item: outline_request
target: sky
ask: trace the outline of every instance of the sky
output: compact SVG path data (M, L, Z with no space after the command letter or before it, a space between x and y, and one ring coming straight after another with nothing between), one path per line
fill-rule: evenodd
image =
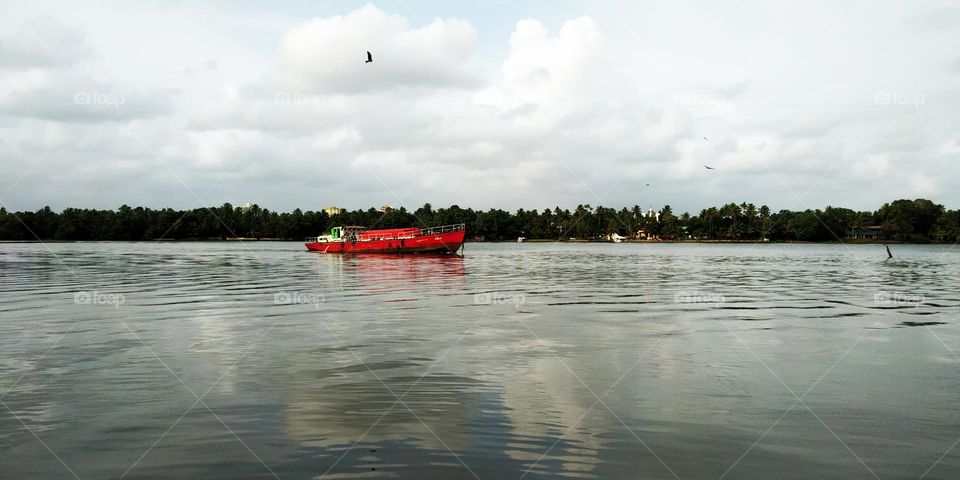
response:
M182 2L59 2L6 0L0 3L0 206L12 211L49 207L116 208L122 205L185 209L212 205L253 203L272 210L317 210L332 205L353 209L389 204L414 209L422 205L515 209L573 208L579 205L662 207L691 212L735 201L795 210L833 205L869 211L897 198L925 198L960 209L960 3L932 1L696 2L442 1Z

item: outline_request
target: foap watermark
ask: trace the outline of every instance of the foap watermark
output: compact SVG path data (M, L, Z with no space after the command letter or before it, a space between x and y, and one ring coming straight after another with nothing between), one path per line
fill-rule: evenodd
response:
M125 296L120 293L111 293L95 291L79 291L74 293L74 304L79 305L109 305L119 309L119 305L125 303Z
M126 99L124 95L120 94L106 92L92 91L94 92L84 91L79 91L74 94L74 103L78 105L105 105L117 108L126 103Z
M681 304L707 304L718 305L726 302L722 294L708 292L692 291L679 291L674 294L674 303Z
M512 305L516 308L525 303L525 295L520 292L488 292L475 294L473 300L475 305Z
M274 305L314 305L315 308L319 309L321 303L325 303L325 296L318 293L290 291L292 292L278 292L273 294L273 299Z
M880 105L898 105L913 106L914 108L918 108L925 103L925 97L923 94L910 92L884 91L879 91L874 94L874 103Z
M292 105L296 104L303 105L318 105L322 102L322 97L320 94L308 93L296 91L279 91L274 94L274 103L284 105Z
M918 307L924 302L924 296L921 294L910 294L902 292L890 292L881 290L873 295L874 303L878 305L902 305Z

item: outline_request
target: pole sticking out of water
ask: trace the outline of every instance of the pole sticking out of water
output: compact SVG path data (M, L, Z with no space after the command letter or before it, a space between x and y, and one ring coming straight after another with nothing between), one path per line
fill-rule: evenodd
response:
M885 244L886 251L888 255L887 261L888 260L894 257L893 256L888 245Z

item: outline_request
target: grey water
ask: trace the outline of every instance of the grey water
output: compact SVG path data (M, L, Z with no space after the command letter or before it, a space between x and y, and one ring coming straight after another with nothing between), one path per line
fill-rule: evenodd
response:
M879 245L517 244L467 244L463 256L340 256L309 253L297 242L0 244L0 478L158 479L191 478L400 478L423 479L656 478L668 479L839 478L951 479L960 477L960 287L960 247L896 245L891 261Z

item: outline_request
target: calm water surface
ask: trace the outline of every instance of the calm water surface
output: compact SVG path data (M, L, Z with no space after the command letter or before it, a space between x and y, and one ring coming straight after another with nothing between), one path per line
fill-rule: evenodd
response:
M84 243L0 244L0 478L281 478L535 479L540 478L899 478L956 479L960 474L960 328L960 250L942 246L893 246L895 258L886 262L881 246L805 245L468 244L464 256L330 256L305 252L300 243Z

